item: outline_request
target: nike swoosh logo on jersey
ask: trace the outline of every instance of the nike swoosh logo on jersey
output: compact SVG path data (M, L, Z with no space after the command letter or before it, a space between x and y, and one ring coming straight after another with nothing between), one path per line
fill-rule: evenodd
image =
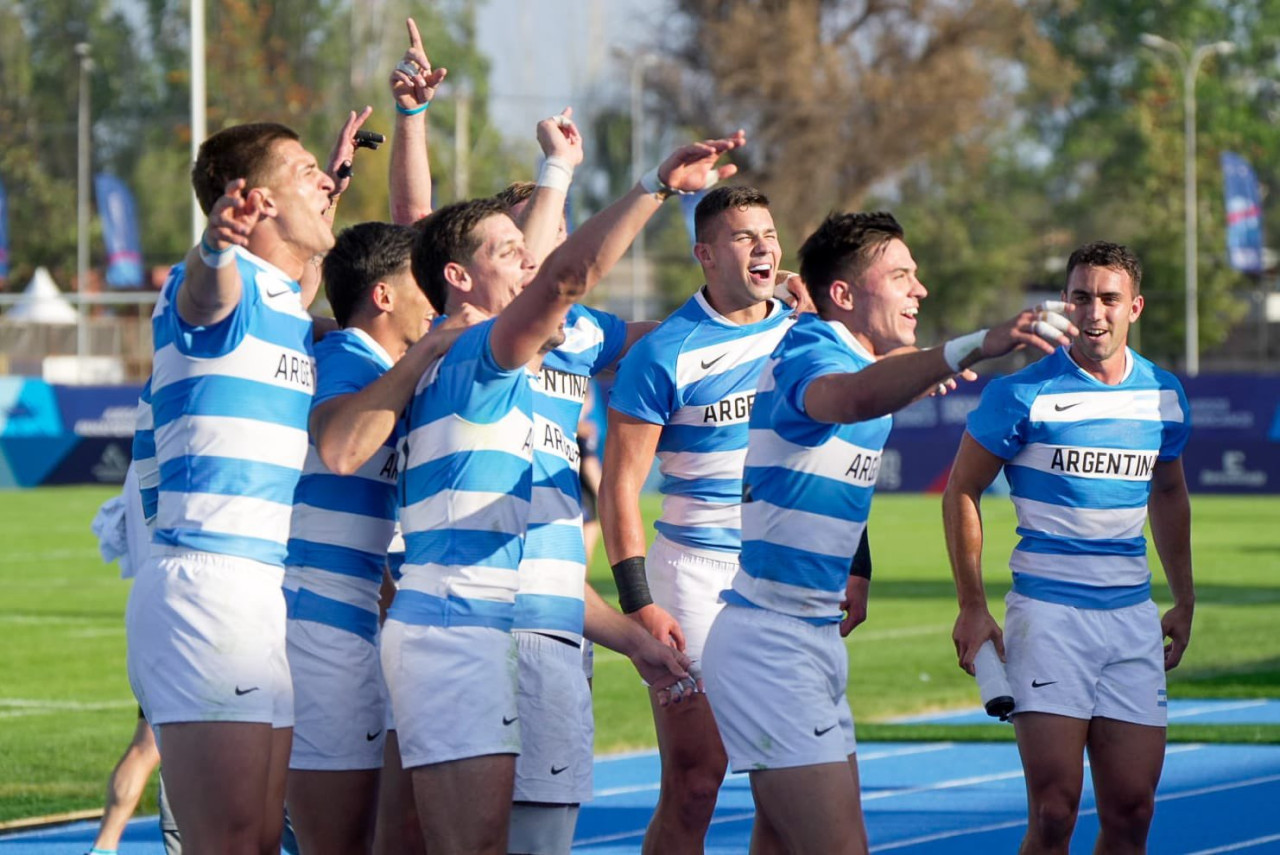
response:
M1054 407L1055 411L1060 412L1064 411L1077 406L1083 402L1076 402L1068 404L1055 404Z
M558 775L565 771L565 770L570 767L566 766L558 767L552 766L550 770L552 775Z
M265 296L268 298L273 298L281 296L288 293L292 290L287 284L281 284L278 290L270 288L271 287L265 289Z
M701 361L701 367L705 370L709 369L721 360L727 354L722 354L709 361Z
M1059 681L1038 681L1033 679L1031 683L1032 688L1038 688L1055 684Z
M823 729L820 729L815 726L813 732L816 737L820 737L824 735L834 729L838 725L834 724Z
M242 689L238 686L234 689L236 696L241 696L246 695L255 691L259 690L260 687L251 687L246 689Z

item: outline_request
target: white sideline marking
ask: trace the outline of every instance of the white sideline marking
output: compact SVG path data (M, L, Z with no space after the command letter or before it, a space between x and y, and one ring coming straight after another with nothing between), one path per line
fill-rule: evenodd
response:
M45 699L0 698L0 718L9 718L32 715L48 714L58 712L89 712L136 707L136 701L126 700L95 702L62 701Z
M1233 702L1220 702L1182 709L1169 713L1169 719L1182 718L1207 713L1253 708L1267 705L1271 701L1267 699L1255 699L1253 700L1244 700Z
M1280 841L1280 834L1266 836L1210 849L1200 850L1190 855L1218 855L1218 853L1223 853L1237 851L1273 842Z

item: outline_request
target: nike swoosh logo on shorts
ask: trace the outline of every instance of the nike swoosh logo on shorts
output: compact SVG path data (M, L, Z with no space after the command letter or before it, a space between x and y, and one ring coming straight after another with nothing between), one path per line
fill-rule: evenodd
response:
M251 687L247 689L242 689L238 686L234 689L236 696L241 696L246 695L255 691L259 690L260 687Z
M382 729L380 729L371 733L366 732L366 740L371 742L375 740L382 733Z
M558 768L554 766L551 767L550 771L552 775L558 775L565 771L568 767L567 765Z
M508 726L515 722L518 718L518 716L511 717L509 718L504 716L502 719L502 723L504 726Z
M820 737L824 735L834 729L838 725L834 724L833 725L820 729L815 726L813 733L814 733L815 737Z
M1031 683L1032 688L1038 688L1055 684L1059 681L1045 681L1041 682L1033 679Z

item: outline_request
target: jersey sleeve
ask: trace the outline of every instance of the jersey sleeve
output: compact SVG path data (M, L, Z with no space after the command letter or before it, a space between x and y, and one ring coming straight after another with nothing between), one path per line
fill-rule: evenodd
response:
M1161 446L1158 456L1159 460L1172 460L1181 456L1190 438L1191 423L1191 414L1188 399L1182 386L1173 376L1169 375L1170 384L1176 392L1181 414L1181 420L1164 419L1161 438Z
M673 346L671 355L664 358L655 347L655 339L652 333L635 345L621 363L611 392L609 407L625 415L653 424L667 424L676 408L675 358L678 348Z
M603 339L601 350L592 366L590 372L592 376L605 370L614 364L622 354L626 344L627 334L627 324L619 317L610 313L584 306L584 308L601 330Z
M1024 395L1019 394L1020 387L1006 378L998 378L987 385L982 394L978 406L968 416L967 431L979 444L996 456L1005 461L1012 459L1026 443L1026 434L1030 410Z
M256 277L257 267L236 252L236 263L242 282L240 299L229 315L216 323L205 326L190 325L181 317L177 305L179 292L187 285L185 265L175 267L166 288L170 289L163 324L168 342L156 342L157 351L163 343L172 343L183 355L201 358L213 358L225 355L238 346L246 334L253 308L260 299Z
M383 373L380 368L367 358L344 347L325 346L326 340L322 340L317 347L317 382L313 408L333 398L361 391Z
M808 415L804 405L805 395L810 384L818 378L832 374L855 372L862 366L852 352L835 338L815 334L812 330L798 328L784 338L775 354L774 376L777 392L774 399L773 428L787 439L812 445L822 441L835 429L835 425L819 422Z
M488 424L500 418L511 409L512 377L526 373L526 367L522 365L506 370L498 364L493 356L490 338L495 321L491 320L469 329L458 338L444 357L435 380L441 404L450 408L458 417L480 424Z

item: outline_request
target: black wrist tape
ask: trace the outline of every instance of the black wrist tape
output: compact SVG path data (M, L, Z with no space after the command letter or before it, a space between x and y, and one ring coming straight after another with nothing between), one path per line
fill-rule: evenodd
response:
M868 529L864 528L860 542L851 563L849 575L861 577L870 580L872 573L872 562L869 542Z
M645 559L639 555L622 560L611 567L618 593L620 606L623 612L629 614L653 603L647 582L645 570Z

